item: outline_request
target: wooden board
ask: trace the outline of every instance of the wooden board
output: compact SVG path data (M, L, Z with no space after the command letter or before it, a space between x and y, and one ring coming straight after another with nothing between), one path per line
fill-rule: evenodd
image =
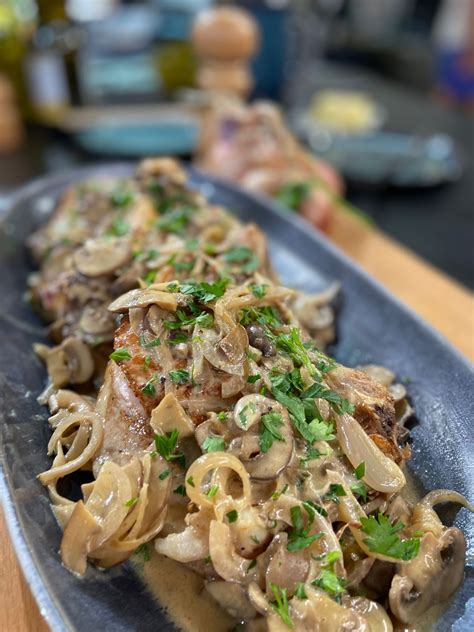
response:
M339 211L329 231L330 238L387 288L429 322L469 359L474 360L474 295L400 245L370 226L358 217L347 211ZM3 518L0 511L0 632L47 632L48 627L42 618L21 573L12 548Z

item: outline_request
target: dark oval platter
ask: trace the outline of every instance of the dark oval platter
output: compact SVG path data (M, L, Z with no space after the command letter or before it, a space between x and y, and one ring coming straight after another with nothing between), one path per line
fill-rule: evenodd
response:
M47 423L47 412L35 399L45 385L46 375L43 367L32 351L32 343L44 339L44 327L24 299L26 281L31 268L24 244L26 237L47 218L62 190L71 183L99 175L128 175L133 165L115 164L64 172L36 181L20 190L9 199L7 211L0 225L0 345L2 362L0 368L0 489L6 518L17 555L42 612L53 631L72 630L175 630L131 565L126 564L105 572L90 567L84 579L77 579L62 567L58 553L60 531L50 510L46 492L35 477L50 464L45 449L50 433ZM439 487L455 489L473 499L473 430L474 408L472 368L463 357L433 330L302 220L264 198L251 196L230 185L192 171L192 182L214 201L223 204L245 221L255 221L269 236L272 262L284 283L309 291L318 289L337 279L342 286L338 323L338 341L334 349L337 359L349 365L372 362L384 365L410 380L408 390L416 410L417 422L412 429L413 455L408 467L420 492ZM470 631L474 629L474 574L473 570L474 520L468 511L451 509L442 518L461 528L467 536L468 551L465 581L435 625L436 630Z

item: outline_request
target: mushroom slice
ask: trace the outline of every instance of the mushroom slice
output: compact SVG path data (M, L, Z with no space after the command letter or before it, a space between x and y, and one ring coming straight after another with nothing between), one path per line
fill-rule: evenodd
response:
M240 457L251 477L256 480L269 480L277 478L289 463L293 454L294 442L292 427L287 410L277 402L258 394L253 394L242 397L237 403L234 410L234 421L239 428L247 432L267 414L274 411L279 414L283 423L277 428L281 439L275 439L265 453L261 451L257 441L257 455L248 457L246 453L247 435L243 437Z
M78 338L72 336L65 339L61 345L64 352L66 361L69 371L69 381L73 384L81 384L87 381L92 377L94 370L94 363L90 349L83 341Z
M174 393L170 392L162 399L158 406L154 408L151 415L150 424L154 431L160 434L164 434L173 430L178 430L181 437L188 437L194 435L194 425L177 399Z
M267 550L269 556L269 560L265 575L266 589L267 595L272 596L271 583L287 589L289 597L293 595L297 583L305 583L307 577L310 569L309 552L304 550L293 552L289 552L287 548L288 536L286 533L279 533L273 539Z
M79 272L88 277L96 277L110 274L127 263L130 259L132 255L131 249L128 240L103 238L87 240L83 247L78 249L74 254L74 262Z
M430 607L449 598L461 584L464 572L465 552L465 538L459 529L453 527L445 530L438 539L431 531L425 535L421 542L419 555L411 561L400 566L399 572L394 576L389 593L389 599L390 609L397 618L404 623L411 623L419 617Z
M176 312L177 306L177 299L176 294L160 290L151 287L146 289L134 289L119 297L109 305L109 311L117 313L122 313L127 311L132 308L139 307L145 307L151 305L157 305L168 311Z

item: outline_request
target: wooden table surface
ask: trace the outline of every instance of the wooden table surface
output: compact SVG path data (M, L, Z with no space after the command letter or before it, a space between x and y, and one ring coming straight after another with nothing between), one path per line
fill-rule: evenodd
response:
M439 331L470 360L474 360L474 295L425 262L354 215L346 211L341 211L334 220L329 232L330 238L371 274ZM47 632L48 628L41 616L22 575L10 543L3 517L0 512L0 632Z

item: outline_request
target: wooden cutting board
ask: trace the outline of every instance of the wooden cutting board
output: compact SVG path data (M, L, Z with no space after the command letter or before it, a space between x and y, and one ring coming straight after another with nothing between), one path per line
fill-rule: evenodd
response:
M462 353L474 361L474 295L402 246L367 224L364 220L349 211L341 210L335 218L328 234L331 239L388 289L408 305L440 332ZM0 513L0 632L48 632L48 627L41 615L21 572L11 545L3 518Z

